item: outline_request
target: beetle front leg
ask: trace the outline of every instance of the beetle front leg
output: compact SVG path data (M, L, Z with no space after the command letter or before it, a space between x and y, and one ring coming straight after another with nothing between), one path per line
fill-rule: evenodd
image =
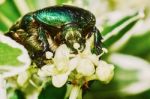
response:
M42 42L43 46L43 52L49 51L50 49L49 48L49 44L47 40L46 31L41 27L39 27L38 32L39 36L39 40Z
M101 54L102 52L102 41L101 43L102 37L99 30L95 27L94 26L92 33L93 31L94 39L94 46L92 50L92 52L96 54L97 55Z
M46 31L41 27L40 27L37 29L38 39L40 41L40 45L43 45L41 46L42 48L43 49L36 51L38 52L30 52L30 56L31 56L34 62L34 64L35 62L37 66L40 67L44 65L45 65L44 59L45 61L46 57L46 54L44 54L48 51L50 51L49 47L49 43L48 43L46 35Z

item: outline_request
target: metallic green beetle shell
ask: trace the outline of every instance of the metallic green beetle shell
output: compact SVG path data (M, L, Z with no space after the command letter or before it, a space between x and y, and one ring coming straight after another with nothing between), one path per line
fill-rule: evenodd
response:
M67 6L53 6L55 7L51 7L36 11L36 12L33 17L40 22L45 24L48 25L55 27L61 28L63 26L67 24L74 23L72 24L76 24L81 28L86 28L84 27L94 26L95 24L95 16L91 13L88 11L77 7Z

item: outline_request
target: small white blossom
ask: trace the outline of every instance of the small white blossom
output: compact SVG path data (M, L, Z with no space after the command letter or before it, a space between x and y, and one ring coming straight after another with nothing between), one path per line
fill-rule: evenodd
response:
M67 47L67 46L63 44L64 45L59 46L57 49L54 57L53 60L54 63L53 64L49 64L44 66L38 71L38 75L42 77L44 77L51 76L52 78L52 82L55 87L62 87L66 82L70 73L72 73L70 72L76 68L74 67L70 68L69 66L69 62L71 64L69 61L69 55L70 55L69 51L70 51Z
M105 82L105 83L109 83L113 77L114 75L114 66L112 64L108 64L104 61L100 61L97 68L96 69L96 74L99 80Z

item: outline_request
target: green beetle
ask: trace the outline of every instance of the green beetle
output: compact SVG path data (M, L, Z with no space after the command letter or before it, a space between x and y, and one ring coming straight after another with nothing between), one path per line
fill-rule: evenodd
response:
M73 51L71 52L76 52L76 49L72 46L76 43L80 44L79 50L81 50L82 51L85 47L85 43L87 39L93 35L94 35L94 46L92 50L93 53L97 54L97 55L101 53L102 49L101 47L102 45L101 41L102 39L101 35L99 31L96 27L95 24L96 20L94 15L90 12L81 8L76 7L72 6L62 5L64 6L55 6L49 7L26 14L25 16L10 28L9 32L5 35L9 36L26 47L32 60L39 66L46 64L42 61L46 59L45 56L45 52L48 51L55 52L56 48L61 44L65 44Z

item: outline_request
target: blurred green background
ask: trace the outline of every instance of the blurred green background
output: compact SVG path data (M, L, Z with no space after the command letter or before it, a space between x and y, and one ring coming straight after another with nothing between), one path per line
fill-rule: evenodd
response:
M111 63L115 65L115 76L113 80L107 85L104 84L97 81L93 82L91 86L86 92L83 97L83 99L141 99L145 98L146 99L150 99L150 5L150 0L0 0L0 30L2 33L6 33L11 25L17 21L20 17L29 12L46 7L56 5L61 5L63 4L72 5L84 8L92 12L96 17L96 25L102 33L104 40L104 47L108 49L109 52L102 57L102 59ZM21 98L11 98L14 99L23 99Z

